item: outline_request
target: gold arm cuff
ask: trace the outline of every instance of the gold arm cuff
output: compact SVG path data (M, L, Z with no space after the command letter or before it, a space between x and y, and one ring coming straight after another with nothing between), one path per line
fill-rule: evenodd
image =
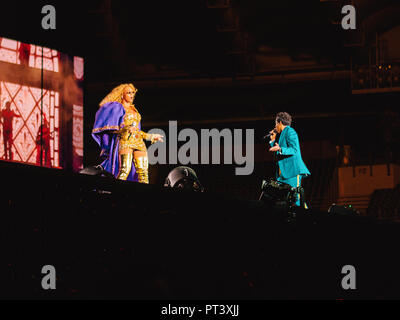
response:
M96 133L107 130L118 130L121 128L118 126L105 126L107 127L97 128L92 130L92 133Z

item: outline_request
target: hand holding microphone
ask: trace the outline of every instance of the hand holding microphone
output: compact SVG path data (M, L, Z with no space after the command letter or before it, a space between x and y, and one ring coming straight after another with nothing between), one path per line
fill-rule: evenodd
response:
M277 132L276 133L276 129L273 129L273 130L269 132L270 133L265 136L264 136L263 140L264 139L270 138L272 140L270 141L275 141Z

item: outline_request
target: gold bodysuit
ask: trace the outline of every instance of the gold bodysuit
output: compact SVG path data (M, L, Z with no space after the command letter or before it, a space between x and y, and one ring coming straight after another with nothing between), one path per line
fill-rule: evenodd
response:
M139 130L139 124L141 120L141 116L135 107L133 105L133 109L125 109L126 113L123 120L124 120L120 127L120 130L118 131L119 141L120 142L119 147L119 151L130 148L136 150L142 151L146 151L146 146L143 139L154 142L152 140L152 135ZM133 128L133 132L131 132L131 128Z

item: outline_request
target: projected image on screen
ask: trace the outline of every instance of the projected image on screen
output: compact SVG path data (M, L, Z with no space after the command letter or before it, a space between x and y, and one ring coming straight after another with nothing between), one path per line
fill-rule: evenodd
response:
M30 163L31 164L41 165L40 151L42 149L44 165L50 167L59 167L59 93L52 91L47 91L43 93L43 107L41 102L42 89L30 87L4 82L0 82L0 90L1 94L0 99L2 107L1 115L2 121L2 139L0 142L0 158L7 160ZM43 126L42 123L41 114L43 114Z
M0 160L17 162L34 165L55 168L70 168L76 170L83 168L83 96L84 60L79 57L72 57L54 50L3 38L0 38Z

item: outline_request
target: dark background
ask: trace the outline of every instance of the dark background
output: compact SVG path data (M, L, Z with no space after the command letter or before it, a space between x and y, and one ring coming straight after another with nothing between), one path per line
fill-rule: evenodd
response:
M394 0L357 0L357 30L345 31L340 26L342 7L347 1L258 1L240 0L228 2L214 0L172 1L37 1L4 4L0 21L1 36L53 48L85 59L85 167L99 163L99 149L90 136L98 104L111 89L121 83L133 82L139 90L136 103L142 115L142 127L146 130L157 127L166 130L169 120L177 120L181 128L254 128L256 132L256 161L254 175L247 177L235 177L233 166L195 166L195 170L209 194L200 195L173 193L159 187L173 166L151 166L151 186L102 181L112 195L97 193L100 182L93 177L71 176L60 173L29 170L23 167L4 167L12 182L1 203L4 220L2 234L11 246L6 246L2 274L8 282L0 296L49 298L38 287L36 271L50 256L58 262L64 275L58 297L65 298L205 298L398 298L397 225L354 216L327 215L334 172L342 163L344 145L352 146L351 165L364 164L399 163L400 122L398 104L398 27L400 23L399 4ZM294 116L293 126L299 134L303 158L313 175L305 181L306 199L311 207L324 210L303 214L295 223L288 223L286 216L254 202L241 203L239 199L258 200L262 180L273 175L274 163L261 138L274 126L274 114L286 110ZM342 265L355 263L359 267L360 291L346 293L339 287ZM57 9L57 30L41 30L41 7L52 3ZM27 201L21 201L19 181L14 176L30 177L25 190ZM397 189L391 193L392 200L399 200ZM389 206L390 218L400 218ZM40 214L30 216L31 207ZM389 65L393 71L381 72ZM49 206L41 205L50 198ZM216 8L221 2L229 5ZM377 211L369 213L375 219Z

